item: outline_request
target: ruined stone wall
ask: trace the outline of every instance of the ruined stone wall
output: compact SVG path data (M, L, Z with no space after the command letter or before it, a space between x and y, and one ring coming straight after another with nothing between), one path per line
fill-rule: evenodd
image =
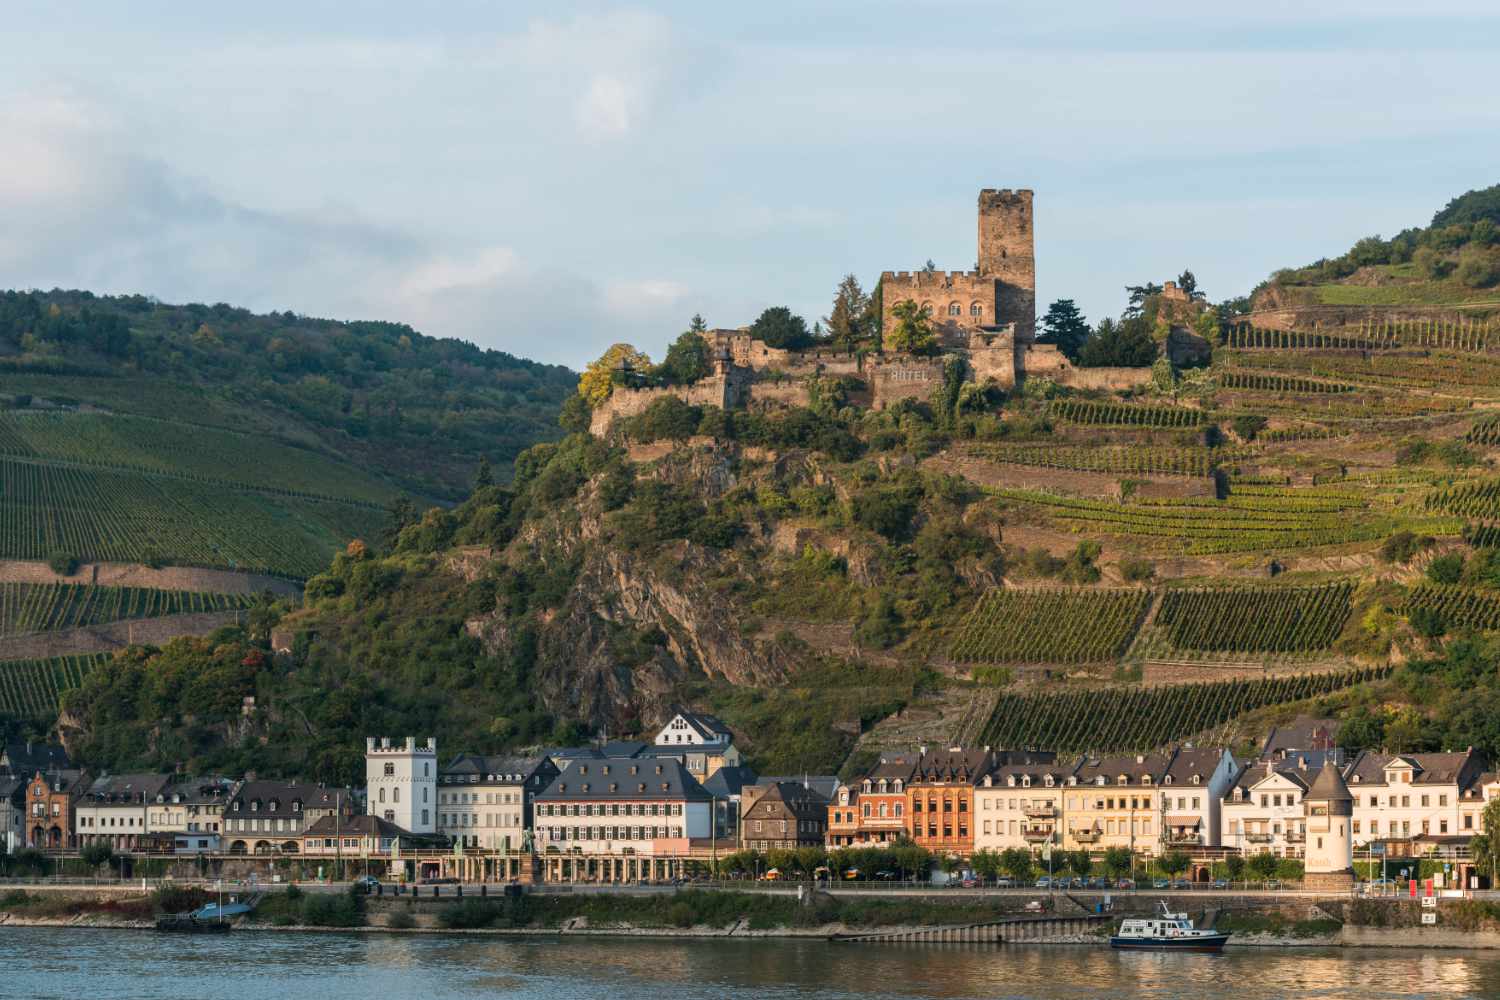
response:
M933 326L942 344L949 345L967 345L970 335L982 327L1001 325L1003 321L997 318L997 286L994 278L982 276L979 272L941 271L891 272L882 273L881 296L883 330L890 331L895 328L894 307L904 301L910 300L930 310Z
M872 406L876 409L884 409L904 399L926 400L930 398L932 391L942 384L944 359L897 355L887 357L876 363L867 365L866 377L871 389Z
M981 384L992 378L1002 388L1012 388L1019 380L1020 372L1018 362L1019 356L1013 333L1007 331L991 336L981 335L972 340L968 357L972 380Z
M1093 368L1075 367L1054 344L1018 344L1016 350L1016 367L1023 378L1048 378L1060 384L1074 388L1123 391L1150 384L1151 368L1097 367Z
M996 315L993 325L1015 322L1020 340L1032 340L1035 334L1035 265L1032 190L986 189L980 192L978 200L978 222L979 272L987 278L999 279L995 289Z
M596 436L604 437L615 418L634 416L642 412L655 400L667 396L675 396L692 405L712 405L727 409L743 405L748 391L745 377L731 374L710 376L690 386L633 389L617 387L608 399L593 411L589 431Z

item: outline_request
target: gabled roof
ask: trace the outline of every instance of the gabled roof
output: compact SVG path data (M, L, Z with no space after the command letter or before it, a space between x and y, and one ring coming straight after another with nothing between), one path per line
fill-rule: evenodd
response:
M827 806L830 798L796 781L778 781L771 784L764 793L757 798L745 815L751 817L758 813L773 811L777 805L783 805L794 811L808 808L821 809Z
M1169 759L1165 754L1152 753L1137 755L1120 755L1097 758L1085 758L1073 772L1079 785L1095 785L1102 776L1106 785L1115 786L1120 784L1119 778L1123 776L1127 779L1125 784L1132 786L1157 786L1167 770Z
M1472 749L1459 752L1390 754L1368 750L1361 752L1345 772L1345 779L1350 784L1365 785L1385 785L1385 771L1392 768L1409 768L1412 772L1411 785L1440 785L1458 784L1464 787L1477 780L1482 772L1482 761Z
M669 757L646 759L606 758L576 760L534 797L539 801L610 801L672 799L691 801L711 801L711 796L686 769L681 762Z
M850 784L859 786L865 779L876 782L880 780L910 782L916 766L916 755L883 755L877 763L865 776Z
M234 788L234 783L231 779L219 777L185 777L170 781L157 795L164 803L173 803L174 797L179 804L198 804L229 801Z
M1235 783L1226 793L1225 799L1233 801L1237 792L1242 789L1252 789L1273 775L1283 778L1304 792L1309 787L1314 771L1302 768L1293 763L1278 760L1274 761L1257 761L1248 765L1237 775Z
M910 781L914 783L937 784L962 784L977 785L985 774L990 773L996 761L990 751L953 749L922 752L916 759Z
M98 777L84 793L84 805L137 805L155 801L157 796L172 780L169 774L128 774Z
M778 783L787 783L799 785L806 784L810 790L821 796L826 800L831 800L841 782L836 775L804 775L800 776L762 776L755 784L763 787Z
M1182 747L1175 751L1163 777L1163 784L1169 778L1172 785L1193 785L1195 776L1199 785L1206 785L1211 779L1219 766L1225 752L1222 748L1195 747Z
M439 771L439 780L450 779L460 779L466 782L473 778L475 784L490 783L525 783L541 768L549 764L549 757L543 756L459 754Z
M274 818L299 815L309 810L333 809L337 804L342 810L353 811L357 799L351 789L341 789L293 781L258 780L244 782L229 800L228 810L233 811L234 802L242 803L238 816L255 815ZM259 801L259 810L252 810L252 804ZM293 808L293 802L300 803L300 811Z
M1073 770L1072 766L1043 763L1033 764L1003 764L991 770L988 776L995 788L1011 788L1010 779L1015 778L1015 787L1023 787L1026 779L1030 779L1030 788L1047 787L1046 779L1050 775L1054 786L1062 787Z
M729 742L733 737L727 725L715 716L705 713L694 712L680 705L673 705L670 709L674 717L680 717L704 740L710 742Z
M726 799L740 794L744 786L756 784L758 777L751 768L743 766L726 766L718 769L701 784L715 799Z
M1337 719L1300 716L1288 723L1271 729L1262 748L1261 756L1266 759L1290 750L1328 750L1334 748L1340 724Z
M58 745L25 741L6 742L3 750L4 762L12 772L32 776L38 770L61 769L71 769L72 764L65 749Z
M383 839L411 838L416 835L379 816L365 814L357 814L340 818L333 815L322 816L303 832L304 837L356 836L377 837Z

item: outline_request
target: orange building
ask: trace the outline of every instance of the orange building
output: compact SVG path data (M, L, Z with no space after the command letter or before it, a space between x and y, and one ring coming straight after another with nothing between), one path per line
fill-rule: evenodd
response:
M84 771L72 769L54 769L46 772L38 771L27 787L25 828L27 846L40 849L64 849L77 847L77 837L74 828L74 808L77 800L88 787L90 778Z
M913 771L914 758L906 755L883 757L870 773L858 781L837 787L828 811L829 817L826 843L829 848L862 847L888 843L909 835L907 786Z
M968 751L956 747L947 750L928 752L924 750L916 759L907 788L908 827L913 841L936 854L968 856L974 850L974 788L998 764L995 755L988 750Z

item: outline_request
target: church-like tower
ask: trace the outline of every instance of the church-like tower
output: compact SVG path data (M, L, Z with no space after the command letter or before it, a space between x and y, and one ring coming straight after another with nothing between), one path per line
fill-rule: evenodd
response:
M1324 764L1303 799L1306 843L1304 860L1305 872L1305 888L1323 891L1348 891L1354 883L1352 864L1352 826L1353 798L1337 766L1329 759Z

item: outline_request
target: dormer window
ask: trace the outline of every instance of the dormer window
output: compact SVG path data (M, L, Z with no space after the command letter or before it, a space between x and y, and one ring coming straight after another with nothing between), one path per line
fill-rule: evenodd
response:
M1126 785L1129 783L1129 779L1127 775L1123 775L1118 776L1117 781L1117 785Z
M260 809L261 803L259 799L251 801L251 812L258 812Z
M302 803L298 800L293 800L291 807L292 813L298 813L301 811Z
M1054 775L1048 774L1044 776L1044 785L1047 787L1053 787L1055 783Z
M1141 779L1141 784L1146 785L1152 784L1152 778L1149 774L1147 775L1143 775Z
M1007 787L1015 787L1016 780L1014 775L1007 775Z
M899 794L902 790L903 783L901 779L897 779L894 783L894 791Z
M1095 780L1096 786L1103 787L1106 783L1106 778L1102 775L1098 775Z
M1192 784L1196 786L1201 784L1201 776L1196 773L1192 775L1190 780Z
M587 783L581 784L581 791L584 793L588 793L590 789L590 785Z
M1169 774L1164 776L1164 784L1169 785L1173 783L1173 777ZM1149 783L1149 778L1143 779L1143 780Z
M1022 786L1028 788L1031 786L1031 779L1029 775L1022 777Z
M588 768L586 764L579 764L579 773L582 775L586 775L588 772Z

